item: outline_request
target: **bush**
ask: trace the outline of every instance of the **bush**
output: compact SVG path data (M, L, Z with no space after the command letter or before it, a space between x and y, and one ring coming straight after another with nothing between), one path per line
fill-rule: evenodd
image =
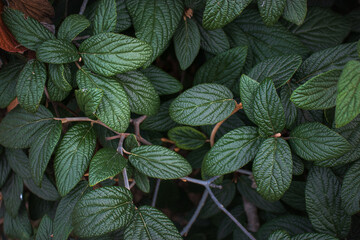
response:
M0 158L1 216L5 239L183 239L358 239L360 220L360 99L360 14L358 1L252 0L157 0L29 1L12 0L5 6L0 2L1 59L0 82Z

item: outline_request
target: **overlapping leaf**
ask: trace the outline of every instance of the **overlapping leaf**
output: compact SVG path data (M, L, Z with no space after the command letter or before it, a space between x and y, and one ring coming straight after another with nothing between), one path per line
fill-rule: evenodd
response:
M23 64L19 62L14 62L16 63L10 63L2 67L0 71L0 108L4 108L8 106L12 100L16 97L16 80L17 80L20 73L20 72L24 66Z
M272 25L278 21L284 10L286 3L287 0L259 0L257 1L260 14L262 18L266 25Z
M341 198L342 202L341 203L343 207L348 215L352 215L360 211L359 200L360 202L360 161L356 161L348 170L344 178L341 189Z
M77 49L73 44L68 42L64 40L56 39L52 40L48 40L44 42L38 47L37 52L37 59L41 61L46 63L59 64L74 62L78 60L80 56L79 55Z
M170 140L174 141L177 147L188 150L198 149L199 148L205 144L207 138L206 137L203 133L191 127L184 126L180 126L178 127L172 128L168 133Z
M82 32L87 28L90 26L90 22L87 18L82 15L77 14L73 14L65 18L65 19L60 26L58 31L57 34L58 39L62 39L70 42L71 41Z

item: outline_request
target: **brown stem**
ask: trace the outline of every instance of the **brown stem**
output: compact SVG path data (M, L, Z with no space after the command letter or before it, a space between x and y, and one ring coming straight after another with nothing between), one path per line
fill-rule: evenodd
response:
M215 136L218 130L223 123L231 116L237 112L241 109L243 108L242 103L237 104L236 102L235 109L233 111L228 117L221 121L216 124L213 129L211 133L210 139L210 143L211 147L214 145L215 141Z
M64 123L73 122L80 122L87 121L92 123L93 124L95 123L105 127L106 128L114 132L118 135L122 134L115 131L111 128L102 122L98 120L94 120L87 117L74 117L72 118L54 118L54 120L58 120L62 122L64 125Z
M152 145L152 143L143 138L142 137L140 134L140 125L147 117L148 116L144 115L140 117L135 119L131 119L131 121L130 121L134 126L135 135L136 135L138 141L146 145Z
M163 142L172 143L170 144L175 144L175 142L166 138L161 138L161 141Z

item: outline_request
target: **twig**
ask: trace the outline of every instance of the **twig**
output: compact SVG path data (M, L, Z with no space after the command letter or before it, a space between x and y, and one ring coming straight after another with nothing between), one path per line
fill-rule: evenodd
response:
M87 35L83 36L78 36L74 38L74 41L83 40L87 39L91 36L90 35Z
M214 145L215 141L215 136L218 130L223 123L231 116L237 112L241 109L243 108L242 103L237 104L236 102L235 109L233 111L228 117L221 121L216 124L213 129L211 133L210 139L210 143L211 147Z
M242 197L244 205L244 209L247 216L248 223L247 228L252 232L257 232L260 226L260 223L256 206L245 198L243 195Z
M193 178L187 177L181 178L181 180L190 182L204 186L209 186L213 188L222 189L222 186L220 185L213 184L213 183L216 179L220 177L221 176L217 176L215 177L214 177L210 179L206 180L206 181Z
M160 185L160 181L162 180L158 179L157 180L154 193L151 206L154 207L155 207L157 198Z
M201 200L200 200L196 209L193 215L187 224L183 229L181 232L181 236L187 236L187 235L191 228L193 224L196 220L199 215L201 210L204 205L209 194L208 190L206 188L205 191L203 193Z
M136 182L137 181L133 180L129 187L130 187L130 189L134 187L136 183Z
M124 155L123 148L123 144L125 137L125 136L126 135L122 134L119 140L119 143L117 148L117 152L121 154L122 155ZM124 182L124 186L128 189L130 190L129 182L126 168L125 166L122 171L123 178Z
M147 117L148 116L144 115L140 117L135 119L131 119L130 121L134 126L135 135L136 135L138 141L146 145L152 145L152 143L143 138L142 137L140 134L140 125Z
M84 12L86 8L88 1L89 0L84 0L81 6L79 13L80 15L84 14Z
M253 175L251 171L243 169L240 169L236 170L236 172L247 175L252 176Z
M122 171L124 182L125 189L126 188L130 190L130 188L128 179L126 167L124 167L124 169Z

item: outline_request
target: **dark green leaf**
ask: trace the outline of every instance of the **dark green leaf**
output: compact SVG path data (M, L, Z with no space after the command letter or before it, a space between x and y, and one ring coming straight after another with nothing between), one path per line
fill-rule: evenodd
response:
M192 168L188 162L180 155L173 151L161 146L151 145L153 146L142 146L132 149L129 159L130 163L139 171L146 175L154 178L167 179L174 179L184 177L191 173Z
M130 16L126 7L126 1L124 0L116 0L117 16L117 23L115 28L115 32L121 32L127 29L132 25Z
M342 182L341 195L342 205L348 215L352 215L355 214L360 211L360 205L359 207L360 197L360 161L357 161L352 165L346 173L343 183Z
M4 222L3 227L5 235L6 236L10 238L25 240L30 240L32 235L32 228L25 206L21 206L19 214L15 217L13 217L6 212L5 211Z
M60 199L60 196L56 188L52 182L44 175L43 178L42 182L41 187L38 187L32 179L33 178L30 178L24 179L24 183L27 188L38 197L48 201L56 201Z
M136 185L139 189L145 193L149 193L150 191L150 185L148 177L144 174L136 170L134 173L134 179L136 183Z
M66 41L64 40L56 39L54 40L49 40L44 42L38 47L37 52L37 59L41 61L46 63L59 64L74 62L78 60L80 56L79 55L77 49L73 44Z
M272 25L277 22L280 17L282 14L285 8L286 2L288 0L259 0L257 1L260 14L262 18L266 25Z
M140 146L139 141L138 143L137 138L135 134L131 134L125 138L124 144L125 148L127 151L131 151L134 148ZM117 144L116 149L118 146Z
M49 95L50 100L55 101L59 101L59 102L64 100L70 93L70 91L65 91L55 85L51 79L50 77L50 79L47 83L47 88Z
M305 187L306 183L305 182L297 181L292 181L292 182L289 188L284 194L281 200L290 206L298 210L306 212L305 199Z
M71 81L71 74L70 69L68 65L60 64L49 64L49 75L50 79L56 86L57 87L64 91L69 91L73 88L72 87L69 82Z
M11 215L12 217L16 217L18 214L23 197L23 179L18 175L14 173L10 176L10 177L6 182L2 188L2 199L7 213Z
M53 222L50 217L49 218L46 214L42 219L38 228L35 240L52 240L53 238Z
M278 230L274 232L270 235L268 240L290 240L290 237L286 231L282 230Z
M246 75L244 74L243 74L240 79L240 95L242 102L243 108L247 116L251 121L255 122L254 111L254 106L255 96L260 84Z
M293 166L293 175L302 175L304 171L304 163L303 163L301 158L294 154L292 154Z
M0 154L0 189L1 189L6 181L7 177L8 177L11 170L11 169L7 161L6 157L4 153Z
M115 0L100 0L95 11L95 13L93 21L93 31L94 35L107 32L114 32L115 29L117 24L117 8Z
M232 233L237 227L235 224L229 217L225 216L222 219L218 228L217 235L217 239L223 239ZM240 223L244 223L246 218L244 208L242 205L237 205L239 206L235 206L230 212Z
M57 35L58 38L64 40L71 42L72 40L87 28L90 26L90 22L87 18L82 15L77 14L73 14L65 18L65 19L60 26Z
M76 98L79 108L84 112L86 116L91 117L95 114L102 100L104 95L104 91L102 89L96 88L90 88L88 89L85 88L77 90L76 89L75 94Z
M16 62L17 63L11 63L7 64L1 68L0 73L0 108L6 108L16 96L16 85L21 69L25 66L23 65L25 64Z
M24 179L29 178L31 178L30 167L29 160L26 154L20 149L6 149L5 153L7 161L13 171L22 178Z
M293 240L310 240L308 239L315 240L337 240L339 239L332 236L326 234L318 233L304 233L302 234L296 235L291 238Z
M307 0L287 0L286 3L283 15L284 19L297 25L301 25L304 21L307 11Z
M207 137L201 132L191 127L184 126L180 126L172 129L168 132L168 137L169 135L170 140L174 141L177 147L182 148L180 149L193 150L199 148L204 144L205 144Z
M291 129L295 122L297 118L298 112L298 110L295 105L290 99L292 92L292 90L290 86L289 85L285 85L281 88L280 92L280 96L282 104L284 109L285 115L285 128L290 129Z

